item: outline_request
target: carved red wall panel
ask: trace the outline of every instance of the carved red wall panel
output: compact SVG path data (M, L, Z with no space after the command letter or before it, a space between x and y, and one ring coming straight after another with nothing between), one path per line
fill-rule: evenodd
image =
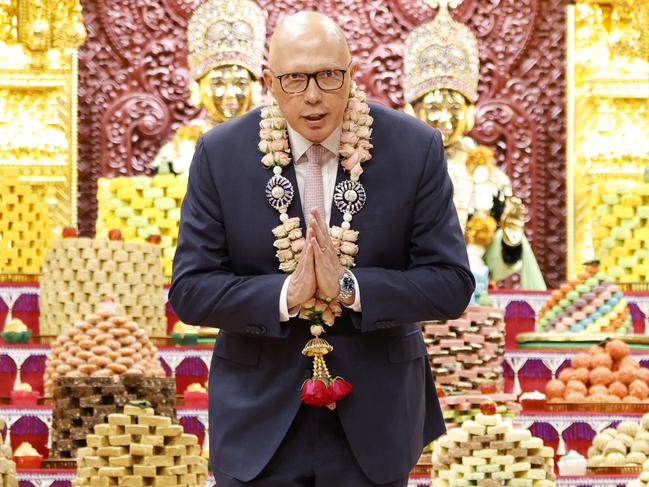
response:
M512 178L515 190L527 204L529 217L527 231L549 285L559 284L565 273L565 120L565 0L465 0L453 15L471 26L480 40L481 78L476 127L471 135L497 152L499 164ZM80 49L79 217L82 234L93 234L96 214L96 179L101 176L150 173L152 160L161 145L179 125L195 117L198 112L189 102L189 78L185 29L189 16L200 0L82 0L89 41ZM362 66L359 81L371 98L398 109L403 104L401 81L403 39L413 27L433 18L434 12L420 0L278 0L257 0L268 13L269 32L281 17L302 9L318 10L333 17L347 33L353 54Z

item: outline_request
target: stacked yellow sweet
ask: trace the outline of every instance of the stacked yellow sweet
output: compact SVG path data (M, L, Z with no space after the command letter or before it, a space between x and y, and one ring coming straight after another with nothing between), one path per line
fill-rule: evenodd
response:
M610 181L595 185L593 193L594 204L593 233L593 242L596 255L601 261L602 271L621 283L635 283L649 280L649 183L630 181Z
M108 297L112 298L122 306L125 314L140 325L152 337L166 336L166 325L164 284L159 247L154 245L129 243L121 241L107 241L84 238L67 238L54 243L53 248L48 251L41 278L39 299L40 315L39 323L41 335L58 336L70 326L90 314Z
M649 458L649 414L645 414L640 423L634 420L623 421L615 428L608 428L594 437L592 444L588 451L588 467L609 467L642 466Z
M40 272L46 250L51 242L51 231L47 207L41 195L35 192L31 185L19 180L19 170L15 168L5 168L0 173L0 269L7 273L21 273L36 274Z
M468 486L497 486L504 485L520 487L551 487L555 486L554 461L554 450L550 447L544 446L543 440L532 436L529 430L515 428L510 420L506 420L497 414L485 414L479 413L474 420L465 421L461 427L452 428L434 444L433 461L433 487Z
M184 434L182 425L173 425L169 417L155 416L153 409L127 405L124 409L124 414L112 414L108 416L108 424L95 425L93 434L86 437L88 447L77 449L77 478L72 482L73 487L106 487L120 485L128 487L157 486L162 487L191 486L203 486L207 476L207 459L200 456L201 451L196 435Z
M7 487L18 487L18 482L15 463L12 459L12 454L11 447L7 445L0 446L0 485ZM4 428L6 422L0 420L1 427Z
M123 239L128 242L145 242L150 236L159 235L162 249L163 269L166 276L171 276L172 264L177 242L181 203L187 189L187 176L178 176L171 174L162 174L151 177L142 176L102 179L98 180L98 202L99 206L96 230L98 238L106 239L110 231L116 229L121 231Z

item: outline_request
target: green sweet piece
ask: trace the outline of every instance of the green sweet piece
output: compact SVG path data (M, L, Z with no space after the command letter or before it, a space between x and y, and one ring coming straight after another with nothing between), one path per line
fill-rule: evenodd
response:
M136 176L131 178L131 182L133 187L136 189L140 190L144 190L152 186L152 179L151 177L143 176Z
M605 193L607 194L602 194L601 197L602 201L609 205L614 205L619 203L619 195L615 193Z
M132 207L128 206L127 206L115 209L115 214L117 217L124 218L129 218L135 216L135 211Z
M151 200L164 197L164 190L163 188L155 187L150 187L152 188L147 188L143 193L144 198L151 199Z
M157 209L162 210L170 210L174 208L176 208L176 203L174 199L172 198L167 197L163 197L155 200L154 204Z

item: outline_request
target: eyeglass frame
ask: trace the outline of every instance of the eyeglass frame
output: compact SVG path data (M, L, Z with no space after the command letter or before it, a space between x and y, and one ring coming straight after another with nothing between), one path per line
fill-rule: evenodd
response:
M290 95L304 93L309 87L311 79L315 81L317 88L324 92L330 92L338 90L344 85L345 80L345 76L351 66L353 61L350 61L345 69L331 68L309 73L301 72L291 72L280 75L277 75L271 71L271 74L278 79L281 88L284 93ZM317 75L326 71L341 71L343 77L341 85L337 88L329 89L325 89L321 87L317 79ZM284 88L282 82L282 78L294 74L307 75L307 82L305 87L303 90L294 92L287 92Z

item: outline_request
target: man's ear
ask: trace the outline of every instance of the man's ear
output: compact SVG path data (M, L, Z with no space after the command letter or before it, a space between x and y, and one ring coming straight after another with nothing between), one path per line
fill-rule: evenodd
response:
M269 69L264 69L262 73L262 75L263 83L267 91L274 97L273 86L273 80L274 76L273 75Z

